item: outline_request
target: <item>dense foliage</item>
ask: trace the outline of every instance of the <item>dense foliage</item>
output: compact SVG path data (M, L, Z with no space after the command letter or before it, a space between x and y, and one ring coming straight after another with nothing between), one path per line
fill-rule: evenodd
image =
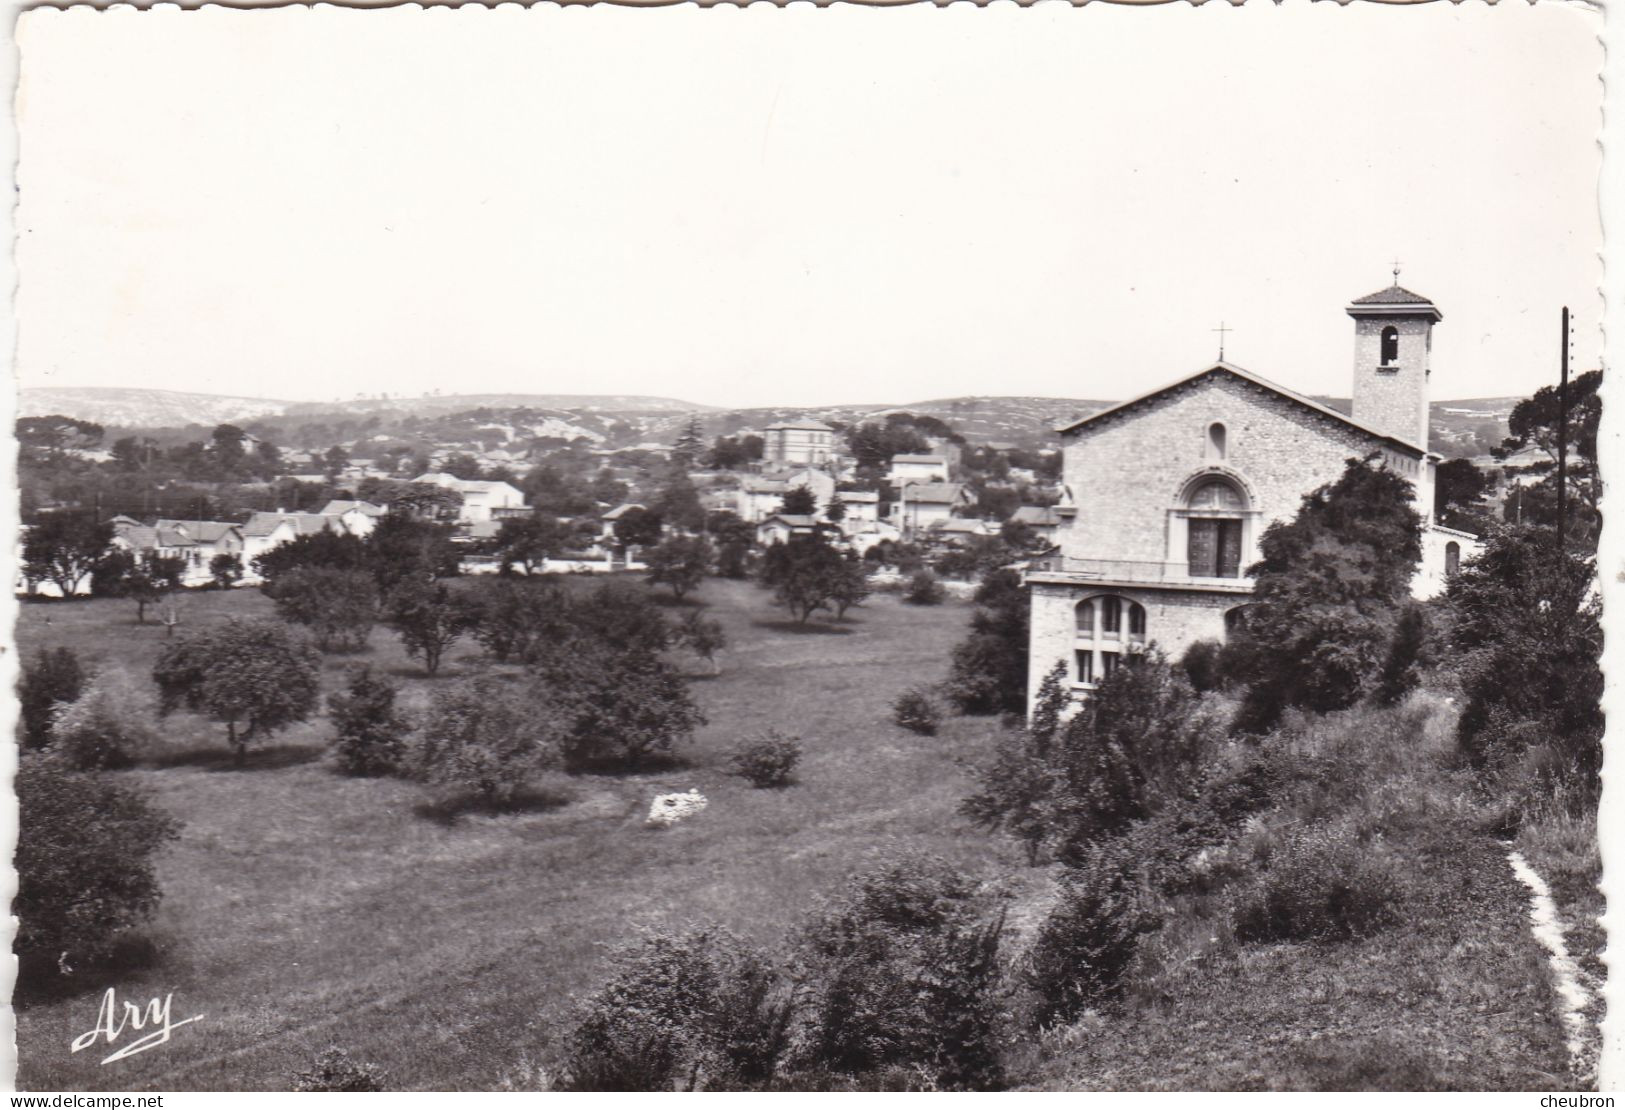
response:
M75 653L67 647L45 648L36 655L24 659L20 671L17 692L19 704L19 738L23 748L40 748L49 742L53 716L58 706L77 700L87 676Z
M1248 691L1236 726L1247 731L1266 731L1289 706L1324 712L1349 706L1368 693L1375 672L1370 662L1382 654L1409 594L1411 580L1420 557L1420 519L1412 506L1412 483L1371 459L1350 460L1339 479L1306 495L1294 520L1271 524L1260 539L1261 560L1248 571L1257 584L1235 641L1236 668Z
M1459 721L1459 740L1470 758L1514 795L1518 808L1528 811L1550 798L1559 808L1580 812L1594 805L1599 795L1603 735L1600 605L1592 559L1571 551L1560 552L1552 529L1525 525L1492 535L1482 555L1466 564L1450 583L1445 599L1451 618L1450 636L1465 702Z
M1025 713L1029 672L1030 600L1018 572L1002 568L988 574L975 595L977 607L973 613L969 637L954 648L946 694L957 710L965 714Z
M161 896L154 865L158 851L178 834L178 824L136 789L93 775L76 773L51 756L30 755L22 758L14 782L19 814L18 842L14 861L18 885L11 911L21 920L14 947L24 959L43 958L68 971L70 960L98 957L110 952L128 930L151 915Z

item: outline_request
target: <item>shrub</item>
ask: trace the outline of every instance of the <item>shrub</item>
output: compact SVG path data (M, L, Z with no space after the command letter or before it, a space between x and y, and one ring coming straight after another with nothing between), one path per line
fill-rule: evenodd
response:
M1179 665L1194 690L1201 693L1219 689L1222 683L1221 657L1224 645L1215 640L1201 640L1191 644L1180 658Z
M910 604L921 605L935 605L941 603L946 596L945 591L934 572L928 569L920 569L913 574L902 599Z
M731 773L743 778L758 788L780 787L789 784L793 777L794 768L802 756L802 748L799 738L785 736L775 730L770 730L765 734L741 744L732 753L729 761Z
M1426 632L1423 611L1419 605L1411 604L1404 609L1396 625L1381 672L1371 697L1380 705L1389 706L1397 704L1419 685Z
M316 1059L308 1069L295 1073L292 1089L299 1092L379 1092L385 1090L383 1073L375 1065L355 1062L345 1050L330 1045Z
M996 1089L1004 1079L996 1049L1000 1031L998 946L1003 924L1002 914L993 911L971 878L936 858L903 854L852 880L839 894L826 901L797 934L797 971L804 988L791 1055L798 1069L867 1078L866 1086L893 1068L911 1069L931 1088Z
M1204 762L1221 739L1221 722L1202 709L1193 691L1158 651L1152 650L1106 677L1076 715L1058 732L1052 758L1057 766L1058 796L1052 808L1055 835L1063 857L1069 857L1094 840L1119 834L1131 824L1179 802L1200 780Z
M1236 938L1244 942L1343 940L1369 935L1394 921L1399 889L1384 861L1344 832L1323 824L1295 831L1270 856L1266 872L1239 897L1234 912Z
M74 768L80 770L109 769L128 766L140 751L150 748L157 738L150 722L157 713L150 687L136 683L130 675L119 669L109 669L96 674L77 701L60 705L53 719L50 744Z
M1039 997L1036 1017L1042 1026L1072 1021L1087 1008L1118 997L1142 937L1161 923L1129 853L1119 844L1111 843L1093 848L1066 876L1060 899L1040 927L1024 968L1024 979Z
M134 788L75 771L50 754L24 756L14 779L20 823L15 860L18 885L12 911L20 920L15 949L22 957L44 957L65 969L68 958L94 958L110 952L121 934L151 915L161 897L153 860L164 844L178 835L178 823Z
M339 770L346 775L365 776L389 774L398 770L404 754L408 725L395 708L397 691L394 685L372 674L370 668L362 668L352 674L346 691L328 696L329 713L336 730L334 749Z
M542 772L561 763L559 723L544 707L545 699L533 686L490 675L477 675L436 691L425 718L416 755L417 769L426 780L442 786L470 792L489 806L507 805Z
M893 718L895 723L911 731L924 735L934 735L940 725L942 714L939 706L929 692L922 688L915 688L904 692L893 704Z
M988 830L1002 829L1023 842L1030 864L1036 864L1041 844L1052 835L1052 809L1058 783L1052 747L1061 712L1069 700L1065 662L1058 662L1044 678L1037 698L1033 717L1027 728L1019 731L1007 730L997 743L993 759L978 771L978 791L962 801L959 812Z
M612 954L610 979L583 1006L579 1022L570 1035L561 1088L576 1091L627 1091L759 1089L771 1083L785 1049L792 1008L778 971L765 956L724 930L702 929L679 934L649 933Z
M20 739L24 749L44 747L49 741L53 715L60 704L73 701L79 697L86 675L75 654L65 647L44 650L22 665L18 686Z

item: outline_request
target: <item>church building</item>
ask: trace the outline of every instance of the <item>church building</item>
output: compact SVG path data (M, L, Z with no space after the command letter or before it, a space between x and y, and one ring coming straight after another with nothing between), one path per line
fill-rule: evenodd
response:
M1346 306L1354 322L1354 373L1351 416L1338 411L1222 359L1171 384L1062 427L1063 481L1072 496L1059 507L1058 554L1026 576L1031 592L1031 696L1057 661L1064 661L1075 693L1083 694L1124 660L1154 643L1172 659L1198 640L1223 641L1242 618L1254 585L1244 572L1259 558L1258 541L1269 524L1294 517L1305 494L1340 477L1349 458L1371 455L1413 484L1416 510L1424 522L1422 561L1412 587L1419 598L1437 593L1462 559L1479 549L1476 536L1438 526L1432 517L1437 456L1428 451L1428 383L1432 328L1443 316L1431 301L1395 284Z

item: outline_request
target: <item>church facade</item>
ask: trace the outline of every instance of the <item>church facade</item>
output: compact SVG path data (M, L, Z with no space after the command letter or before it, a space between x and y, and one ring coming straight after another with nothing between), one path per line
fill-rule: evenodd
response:
M1347 416L1231 363L1219 361L1162 388L1063 427L1063 479L1071 498L1059 508L1058 554L1027 574L1031 598L1031 695L1058 660L1065 663L1075 693L1084 694L1123 661L1154 644L1173 659L1199 639L1223 641L1241 619L1254 587L1244 573L1258 558L1258 540L1270 523L1293 518L1305 494L1338 478L1349 458L1371 455L1414 485L1416 510L1424 521L1423 556L1412 590L1424 598L1439 591L1460 560L1477 551L1477 537L1436 526L1432 513L1437 456L1427 451L1430 331L1443 317L1431 300L1399 287L1395 285L1347 305L1355 324L1353 413Z

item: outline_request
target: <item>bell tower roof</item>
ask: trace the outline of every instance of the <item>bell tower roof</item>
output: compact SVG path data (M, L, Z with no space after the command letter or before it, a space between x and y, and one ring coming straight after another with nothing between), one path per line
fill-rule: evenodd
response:
M1362 316L1427 316L1434 322L1442 321L1442 312L1427 298L1398 285L1397 281L1392 286L1356 299L1347 306L1346 310L1350 316L1358 318Z

